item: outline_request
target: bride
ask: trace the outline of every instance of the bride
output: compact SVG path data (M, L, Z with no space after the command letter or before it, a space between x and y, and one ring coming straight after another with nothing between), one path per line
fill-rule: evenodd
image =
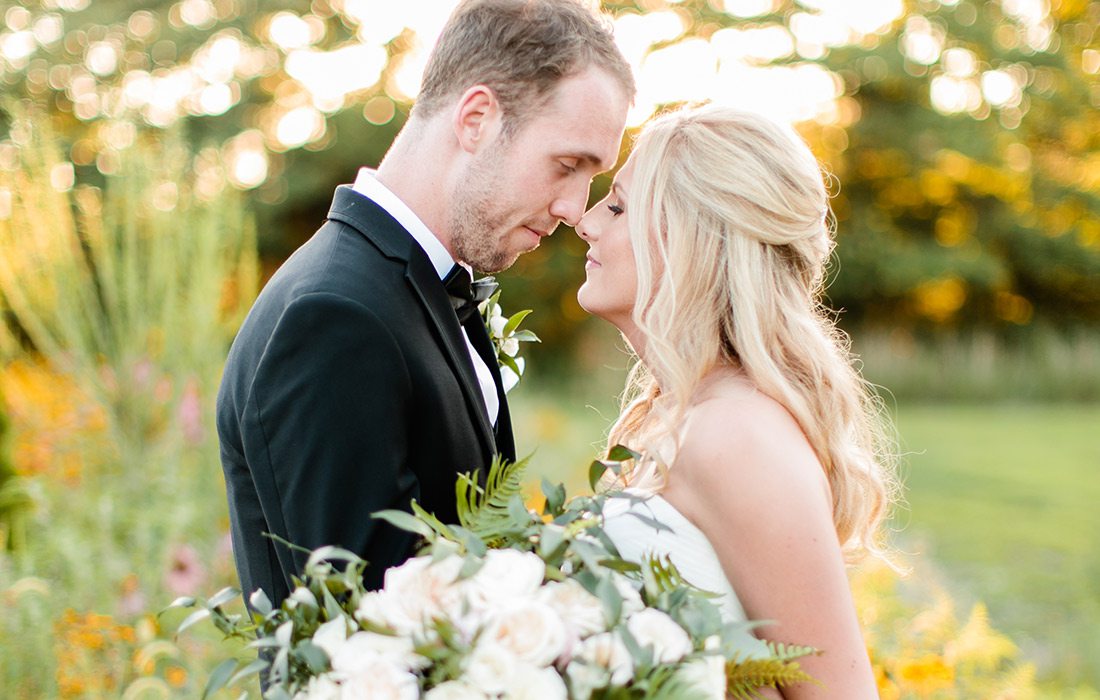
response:
M888 428L872 395L854 367L843 338L820 303L824 266L832 248L826 192L819 164L794 131L748 112L710 106L667 114L647 125L607 197L584 215L576 230L590 247L579 300L584 309L616 325L639 358L627 382L622 413L611 431L609 444L621 443L643 454L613 484L650 497L618 500L620 514L609 511L606 529L625 557L651 552L670 555L687 579L700 587L724 594L722 605L726 617L770 621L755 631L764 640L813 646L823 652L801 663L821 684L796 684L769 698L877 698L876 685L848 586L844 562L861 553L884 554L876 533L896 488ZM624 515L636 509L670 527L670 533Z

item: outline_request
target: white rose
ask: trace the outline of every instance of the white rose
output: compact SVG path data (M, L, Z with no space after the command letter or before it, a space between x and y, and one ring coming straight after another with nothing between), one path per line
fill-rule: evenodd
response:
M539 591L538 599L547 604L561 617L577 637L583 638L606 629L606 621L603 607L600 600L589 592L574 579L567 579L562 582L550 582Z
M691 641L686 631L664 612L650 608L638 612L631 616L627 622L627 628L641 647L651 647L654 653L655 661L663 663L675 663L692 651Z
M357 614L366 619L379 616L384 624L400 634L424 634L426 624L433 619L452 617L461 607L461 594L456 580L462 566L462 558L452 556L433 563L430 557L420 557L411 559L399 566L388 569L385 574L383 590L376 597L365 604L362 600Z
M706 697L715 700L725 700L727 680L725 669L725 660L721 655L715 654L690 661L682 666L677 672L678 677L691 685Z
M552 607L542 602L517 600L507 606L497 610L484 631L482 637L507 649L520 659L537 666L548 666L564 652L567 640L567 630L562 620Z
M567 666L566 671L569 686L573 697L582 698L590 698L593 692L609 685L609 670L584 662L574 661Z
M346 620L342 616L322 624L314 633L312 639L313 644L324 650L331 660L347 639L348 625Z
M490 318L489 323L492 336L496 338L502 338L504 329L507 324L508 320L498 313L494 313ZM499 306L494 306L494 312L499 311Z
M424 700L488 700L488 696L482 691L463 681L446 681L428 691L424 696Z
M370 623L380 626L386 626L386 595L381 591L371 591L364 594L361 598L355 614L355 618L362 623Z
M487 640L479 643L467 658L465 664L465 678L469 683L490 695L494 695L503 691L508 678L518 661L513 653L500 645Z
M420 697L418 681L415 675L392 664L380 657L375 656L367 663L362 664L362 671L344 678L341 684L341 700L362 700L366 698L373 700L416 700Z
M519 349L519 340L513 337L509 337L502 342L501 348L504 353L511 357L515 357Z
M294 700L341 700L341 688L332 678L327 675L320 675L310 679L309 683L305 689L295 694Z
M509 677L503 696L509 700L567 700L567 690L564 682L560 675L552 668L541 668L522 663L515 667Z
M378 657L401 668L406 670L423 668L428 662L425 658L415 654L412 640L407 637L393 636L363 631L359 631L347 638L332 657L332 669L337 672L352 675L362 672L365 664L373 663L374 657Z
M516 598L531 598L543 581L546 569L545 564L539 556L531 552L524 552L508 549L494 549L487 552L484 565L468 582L468 592L470 603L475 606L484 607L492 607Z
M607 669L611 675L610 680L613 685L624 685L633 678L634 671L633 658L620 637L614 633L601 633L590 637L581 642L577 653L574 658L600 668Z

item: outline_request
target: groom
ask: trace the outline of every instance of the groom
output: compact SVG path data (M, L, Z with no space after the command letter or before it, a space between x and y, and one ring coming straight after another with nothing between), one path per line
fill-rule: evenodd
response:
M353 186L339 186L325 224L275 274L259 296L231 348L218 398L217 423L229 502L234 556L244 592L262 588L276 606L291 592L291 577L303 568L306 557L264 536L267 532L308 549L330 544L350 549L367 560L366 586L380 588L384 569L412 555L413 537L371 517L373 511L408 508L412 498L443 521L456 521L454 484L458 472L485 468L496 454L515 459L508 410L492 345L474 305L470 271L500 272L551 234L561 220L575 225L586 207L591 178L615 165L634 84L630 70L613 42L605 20L575 0L469 0L460 4L446 25L426 69L419 99L405 126L376 171L361 170Z

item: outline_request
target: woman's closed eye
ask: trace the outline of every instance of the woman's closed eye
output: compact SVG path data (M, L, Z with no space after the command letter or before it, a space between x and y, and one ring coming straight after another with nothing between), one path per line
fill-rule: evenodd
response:
M608 204L607 207L612 213L616 217L620 215L624 212L624 209L619 205L612 204Z

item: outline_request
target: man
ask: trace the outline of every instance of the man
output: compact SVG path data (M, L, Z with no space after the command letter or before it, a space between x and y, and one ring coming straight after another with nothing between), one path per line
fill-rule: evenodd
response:
M488 273L505 269L564 221L575 225L586 208L590 179L615 165L634 84L630 72L602 19L574 0L474 0L462 3L449 20L430 59L417 106L376 172L362 170L353 187L338 187L326 224L277 271L260 295L232 345L218 398L217 421L229 501L235 559L245 593L261 588L277 606L290 592L290 577L301 570L305 557L264 537L267 532L309 549L328 544L346 547L369 561L365 584L379 588L384 570L412 555L413 537L371 517L376 510L408 507L412 498L444 521L455 521L454 484L457 473L487 467L495 453L515 459L508 411L491 343L478 315L471 312L469 267Z

